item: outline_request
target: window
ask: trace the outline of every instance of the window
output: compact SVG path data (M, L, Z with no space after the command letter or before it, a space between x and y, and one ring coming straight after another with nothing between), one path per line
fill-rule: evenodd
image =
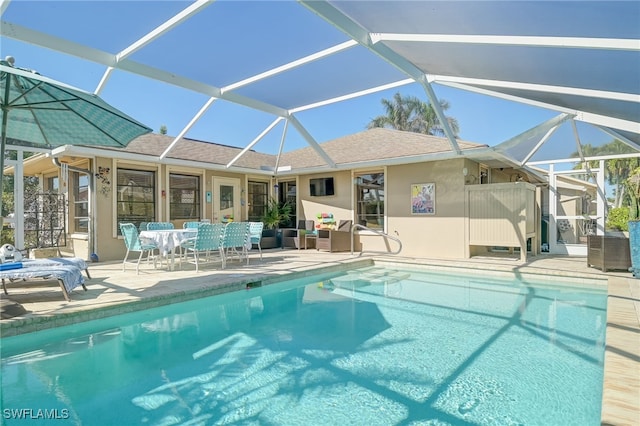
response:
M327 178L322 178L310 179L310 196L329 196L334 195L334 180L332 176Z
M266 212L266 208L268 203L268 183L264 182L256 182L248 181L248 221L260 221Z
M59 178L58 176L54 176L52 177L48 177L46 180L46 184L45 191L52 193L58 193L59 191Z
M126 222L134 223L137 227L142 222L150 222L155 221L155 172L124 169L117 169L117 223Z
M200 178L197 176L193 176L174 174L170 174L169 178L170 206L170 220L181 219L187 219L195 221L199 221L201 212L200 183Z
M89 233L89 176L86 174L77 172L73 172L73 192L74 196L73 201L74 226L72 231L80 233Z
M360 174L356 175L356 218L359 224L366 226L371 229L384 230L384 216L385 212L384 205L384 172L374 173Z
M481 165L480 168L480 184L488 184L490 181L489 169L487 166Z

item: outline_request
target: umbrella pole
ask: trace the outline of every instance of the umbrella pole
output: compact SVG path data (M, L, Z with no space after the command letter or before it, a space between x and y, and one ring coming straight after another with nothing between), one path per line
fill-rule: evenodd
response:
M2 128L2 135L0 151L0 169L2 172L2 179L0 179L0 218L4 216L2 214L3 208L3 196L2 198L3 191L4 173L5 157L6 135L6 122L4 118L6 115L6 113L3 113ZM2 224L0 224L0 228L4 227L2 222Z
M2 177L0 180L0 223L0 231L4 227L3 204L3 191L5 158L8 120L9 107L10 91L10 78L8 73L5 73L5 90L3 95L2 110L2 124L1 131L0 154L0 170L2 173Z

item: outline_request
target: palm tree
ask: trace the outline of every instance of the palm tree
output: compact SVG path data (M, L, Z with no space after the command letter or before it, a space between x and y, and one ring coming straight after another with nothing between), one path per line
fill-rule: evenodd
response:
M614 207L620 207L623 203L625 187L623 184L633 169L640 165L640 159L636 158L619 158L617 159L610 159L605 161L606 175L608 184L614 186L614 195L615 193ZM627 154L635 152L632 148L618 140L611 140L613 141L599 147L594 147L590 144L586 144L582 146L583 156L588 157L602 155ZM589 161L589 168L599 168L599 162L597 161ZM583 169L583 163L575 165L574 169ZM578 152L573 152L570 157L579 157Z
M368 125L368 129L380 127L392 128L398 130L414 132L432 135L444 136L444 129L437 117L435 110L432 104L426 103L414 96L402 96L399 92L394 95L392 100L386 99L380 100L386 113L374 118ZM447 117L448 123L455 137L459 132L459 126L457 120L451 117ZM439 103L444 112L449 108L449 103L445 100L440 100Z
M419 132L422 133L438 136L446 136L445 131L438 118L435 110L432 104L423 102L421 102L419 106L420 114L422 118L422 127ZM453 134L457 137L459 133L459 125L457 119L446 116L447 121ZM442 99L438 101L443 112L444 111L448 110L450 106L448 101Z
M599 155L601 151L601 147L595 147L591 144L581 144L581 149L583 157L593 157ZM588 168L599 168L599 161L588 161L590 162L576 164L573 168L575 170L586 169L588 164ZM571 153L569 157L574 158L580 157L580 152L576 151Z

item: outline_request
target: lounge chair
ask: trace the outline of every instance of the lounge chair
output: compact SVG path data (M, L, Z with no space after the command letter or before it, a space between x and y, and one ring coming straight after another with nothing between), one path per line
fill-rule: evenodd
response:
M81 286L86 292L85 281L80 268L71 264L43 265L32 265L25 267L22 262L18 262L20 267L19 268L4 270L0 271L0 278L2 282L4 293L8 294L6 286L6 280L13 282L19 280L24 281L31 280L35 278L41 278L45 280L57 280L66 300L70 301L69 293L78 286Z
M69 257L65 258L52 258L30 259L25 259L21 261L22 265L26 268L35 267L58 266L68 265L69 266L74 266L81 270L83 270L88 278L91 279L89 271L88 265L85 260L77 257Z

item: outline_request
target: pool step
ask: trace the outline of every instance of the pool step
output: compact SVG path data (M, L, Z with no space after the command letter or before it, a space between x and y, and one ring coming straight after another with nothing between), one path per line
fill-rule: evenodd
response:
M397 273L393 274L386 275L382 277L371 279L368 280L373 284L390 284L404 280L410 277L410 273L402 272L398 271Z
M410 274L404 271L400 271L392 269L377 267L373 267L365 270L349 271L346 276L334 278L332 280L336 286L343 287L347 287L351 288L374 284L390 284L409 278Z

